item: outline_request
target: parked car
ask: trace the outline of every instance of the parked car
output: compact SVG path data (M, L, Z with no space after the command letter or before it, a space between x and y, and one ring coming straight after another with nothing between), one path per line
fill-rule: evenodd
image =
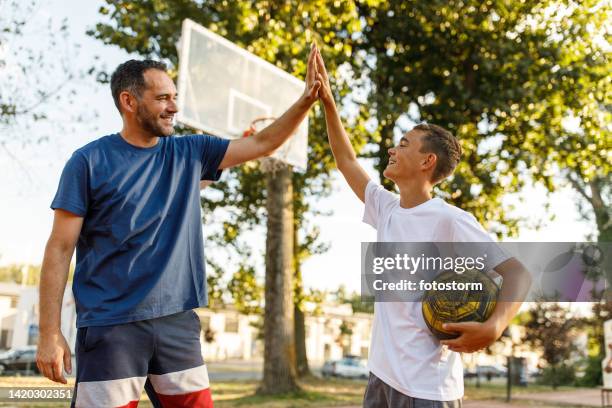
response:
M477 372L475 368L466 368L463 373L465 379L472 378L476 378L477 376Z
M506 371L505 367L497 367L489 365L484 365L482 366L478 366L472 369L468 369L464 370L464 378L474 378L478 376L481 378L491 379L489 378L506 377Z
M506 376L507 370L505 367L498 367L490 365L477 366L477 371L481 377L491 378L504 377Z
M39 373L36 363L36 346L26 346L7 351L7 352L0 354L0 375L10 372L26 372Z
M339 360L325 362L322 369L322 374L325 378L330 376L346 378L358 378L367 379L369 375L369 371L367 367L367 362L364 360L354 356L348 356Z
M336 361L329 360L324 363L324 364L321 370L322 376L325 378L327 378L335 375L335 371Z

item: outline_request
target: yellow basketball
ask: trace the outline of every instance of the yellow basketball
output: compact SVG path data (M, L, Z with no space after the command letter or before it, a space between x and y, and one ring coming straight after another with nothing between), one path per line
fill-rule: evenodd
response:
M427 325L434 336L439 339L452 339L458 337L457 333L445 330L441 327L446 323L467 322L473 321L484 322L489 318L495 308L499 293L499 287L487 274L474 270L459 274L452 271L445 271L436 276L434 282L440 283L444 286L450 286L451 282L462 283L481 283L482 290L436 290L432 289L425 291L422 301L422 314Z

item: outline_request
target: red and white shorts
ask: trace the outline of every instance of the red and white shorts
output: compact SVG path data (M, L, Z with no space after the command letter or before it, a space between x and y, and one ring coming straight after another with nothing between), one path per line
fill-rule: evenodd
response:
M78 329L76 349L76 385L71 407L102 408L136 408L144 387L155 407L172 408L186 407L193 408L213 408L207 369L201 354L200 331L200 322L196 313L190 310L159 318L110 326L92 326Z

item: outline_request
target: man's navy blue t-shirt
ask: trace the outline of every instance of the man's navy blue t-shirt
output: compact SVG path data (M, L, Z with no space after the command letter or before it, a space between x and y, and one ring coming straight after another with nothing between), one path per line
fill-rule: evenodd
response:
M85 218L76 248L76 266L73 283L77 312L77 327L112 325L133 321L150 319L206 305L207 299L203 241L201 222L199 180L218 180L221 173L218 167L226 152L229 141L206 135L160 137L156 145L147 149L130 145L118 133L98 139L77 150L68 161L63 171L56 195L51 205L51 209L63 209Z

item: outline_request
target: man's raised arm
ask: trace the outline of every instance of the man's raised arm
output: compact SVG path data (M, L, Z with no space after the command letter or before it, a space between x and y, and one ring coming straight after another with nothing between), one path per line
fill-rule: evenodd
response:
M365 203L365 190L370 178L357 161L356 155L342 124L331 90L328 75L322 57L317 49L316 55L317 67L317 78L321 84L319 91L319 96L324 106L329 143L338 168L348 183L351 188L361 201Z
M219 166L220 169L232 167L250 160L270 155L286 141L297 129L318 97L318 91L321 84L316 78L316 64L315 59L316 51L316 45L313 44L308 59L305 90L302 96L280 117L271 124L261 131L250 137L233 140L230 142L225 155ZM275 92L271 88L269 92Z

